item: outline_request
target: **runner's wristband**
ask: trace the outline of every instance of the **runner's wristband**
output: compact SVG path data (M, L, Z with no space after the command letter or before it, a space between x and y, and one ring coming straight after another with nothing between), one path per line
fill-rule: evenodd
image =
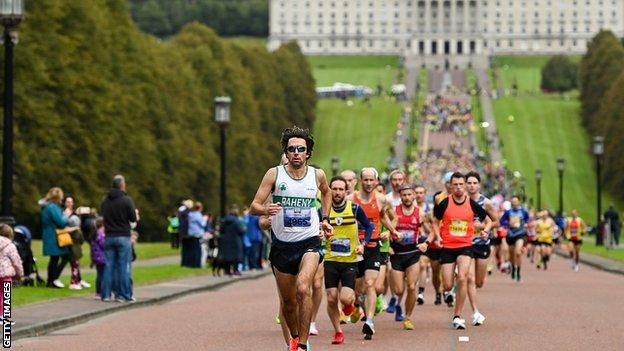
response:
M322 216L321 221L321 222L327 220L329 223L329 216Z

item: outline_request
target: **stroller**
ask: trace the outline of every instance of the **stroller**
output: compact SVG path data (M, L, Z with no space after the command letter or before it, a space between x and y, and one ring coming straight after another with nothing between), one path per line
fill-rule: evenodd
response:
M17 248L19 254L22 261L24 273L24 277L21 284L25 286L37 286L45 284L45 280L40 277L31 247L32 235L29 229L22 225L16 225L14 228L14 243Z

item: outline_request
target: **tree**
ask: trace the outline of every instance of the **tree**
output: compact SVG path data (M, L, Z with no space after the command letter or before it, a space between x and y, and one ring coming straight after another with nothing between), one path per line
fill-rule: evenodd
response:
M541 89L550 92L557 92L561 93L572 90L577 88L578 67L565 56L559 55L551 57L541 71Z
M588 46L588 50L582 59L579 72L581 92L582 122L589 132L593 134L601 129L601 116L597 114L600 108L601 101L608 91L611 85L617 78L624 68L624 49L615 35L609 31L601 31L592 40Z

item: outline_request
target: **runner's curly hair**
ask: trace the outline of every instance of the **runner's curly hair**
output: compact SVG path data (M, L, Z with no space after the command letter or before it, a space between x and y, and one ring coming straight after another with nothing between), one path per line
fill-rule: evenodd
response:
M307 151L306 149L308 159L311 157L314 145L314 139L310 132L306 127L306 129L295 126L285 129L282 134L281 143L282 149L284 153L287 153L287 149L288 143L291 138L300 138L306 140L306 145Z

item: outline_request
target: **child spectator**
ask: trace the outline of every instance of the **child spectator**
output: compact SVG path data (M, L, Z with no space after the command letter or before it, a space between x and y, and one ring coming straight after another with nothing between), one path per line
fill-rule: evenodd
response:
M19 255L16 247L13 242L13 238L14 234L12 228L6 224L0 224L0 279L3 281L13 281L13 279L18 281L23 277L24 273L21 259Z
M96 292L95 299L101 299L101 293L103 274L106 261L104 250L105 250L105 240L104 221L102 217L98 217L95 223L96 227L96 231L91 241L91 267L95 266L96 270Z

